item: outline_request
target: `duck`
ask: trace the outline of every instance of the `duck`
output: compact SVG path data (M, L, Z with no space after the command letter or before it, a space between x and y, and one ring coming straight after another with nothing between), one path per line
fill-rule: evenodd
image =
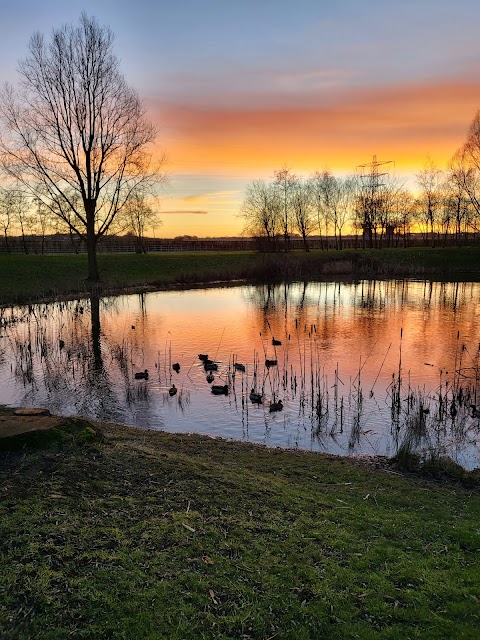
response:
M138 372L134 374L135 379L139 380L143 379L147 380L149 376L148 370L146 369L142 372Z
M270 405L269 409L271 413L272 412L280 411L283 409L283 405L282 400L278 400L277 402L271 402Z
M179 373L180 369L180 365L179 363L175 363L172 365L172 369L177 373Z
M213 382L214 378L213 373L212 375L211 371L207 374L206 379L206 381L209 383Z
M278 363L277 359L273 360L266 359L265 361L265 365L268 369L269 368L272 366L276 366Z
M272 338L272 345L275 346L281 346L282 342L281 341L274 338Z
M198 359L204 362L208 360L208 355L206 354L198 354Z
M206 372L209 371L217 371L218 369L218 365L215 363L211 362L209 363L205 362L204 365L204 369Z
M250 401L253 403L259 404L262 403L263 395L262 393L256 392L252 389L249 395Z
M235 362L234 365L234 367L236 371L245 372L245 369L246 371L245 365Z
M228 395L228 385L212 385L211 390L213 394L218 395Z
M174 396L177 392L178 390L175 385L174 383L171 388L169 390L169 394L170 396Z
M474 418L480 418L480 410L476 408L476 406L472 404L471 406L470 404L471 413L471 417Z

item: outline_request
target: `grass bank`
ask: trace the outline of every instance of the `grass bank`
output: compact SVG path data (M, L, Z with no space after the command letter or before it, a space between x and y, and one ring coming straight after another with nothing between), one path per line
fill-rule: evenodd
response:
M456 484L404 476L385 464L362 464L327 456L186 436L68 420L47 436L4 441L0 459L0 595L0 636L11 639L118 638L186 640L233 638L290 640L320 639L477 639L480 625L480 577L478 571L480 497L476 491Z
M478 278L480 274L480 247L436 249L429 248L338 251L280 254L256 254L252 252L212 252L174 253L139 255L133 254L99 254L99 264L105 292L119 292L130 289L161 289L166 287L242 279L253 280L272 280L314 278L329 278L335 276L362 277L460 277ZM86 293L85 279L87 267L85 255L18 255L0 254L0 304L21 303Z

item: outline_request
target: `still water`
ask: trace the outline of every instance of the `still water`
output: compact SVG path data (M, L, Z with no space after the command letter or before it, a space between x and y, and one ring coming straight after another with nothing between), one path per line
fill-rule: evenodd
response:
M228 287L152 293L0 309L0 404L48 407L52 413L83 416L176 432L193 432L264 443L269 446L294 447L346 455L393 455L403 446L425 454L432 450L452 458L468 468L480 467L480 420L471 417L469 405L478 405L480 322L480 284L409 281L361 281ZM219 367L209 385L199 354L207 354ZM228 385L228 395L213 395L211 385ZM260 404L250 402L251 389L263 396ZM283 401L282 411L270 412L270 402ZM148 379L137 379L135 375L148 370ZM168 393L173 384L178 390L174 397ZM246 371L236 370L235 363L243 364ZM181 366L178 374L171 366L177 363ZM265 367L266 359L278 362Z

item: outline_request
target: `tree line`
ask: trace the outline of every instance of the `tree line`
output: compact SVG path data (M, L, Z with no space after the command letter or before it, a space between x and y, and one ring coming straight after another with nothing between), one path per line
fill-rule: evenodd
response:
M240 214L244 221L244 233L258 238L263 249L268 251L289 250L293 234L301 237L305 251L309 251L309 236L319 237L321 249L330 246L329 238L333 238L335 248L342 249L345 231L358 237L360 246L372 248L399 246L408 246L410 235L414 232L422 234L424 245L439 246L454 243L460 246L475 237L480 227L480 110L470 125L465 143L452 157L446 169L442 170L429 158L415 177L415 190L407 188L403 180L387 171L382 171L382 163L375 158L348 177L337 176L327 170L314 172L310 177L297 176L287 167L275 171L271 180L254 180L247 187Z
M79 237L74 229L74 225L65 220L65 216L71 216L73 222L74 211L57 212L53 203L47 206L43 200L35 197L15 184L2 183L0 187L0 232L4 251L11 253L20 242L24 254L29 254L31 244L29 240L33 235L38 238L36 245L41 253L45 252L47 237L56 234L69 236L72 252L78 252ZM135 190L116 217L110 229L109 236L125 234L133 239L137 253L147 253L146 239L147 235L163 224L151 204L152 196Z

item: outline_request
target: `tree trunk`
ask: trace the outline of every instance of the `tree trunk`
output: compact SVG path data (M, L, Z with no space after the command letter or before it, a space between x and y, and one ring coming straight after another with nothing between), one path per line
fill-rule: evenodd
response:
M309 252L310 250L308 243L307 236L305 232L303 230L302 235L302 236L304 247L305 252Z
M101 338L100 311L100 300L98 295L92 295L90 299L91 305L91 327L92 345L94 369L96 373L101 373L103 370L103 363L100 338Z
M25 236L23 228L23 225L22 228L22 243L24 250L24 252L27 256L29 253L28 247L27 245Z

